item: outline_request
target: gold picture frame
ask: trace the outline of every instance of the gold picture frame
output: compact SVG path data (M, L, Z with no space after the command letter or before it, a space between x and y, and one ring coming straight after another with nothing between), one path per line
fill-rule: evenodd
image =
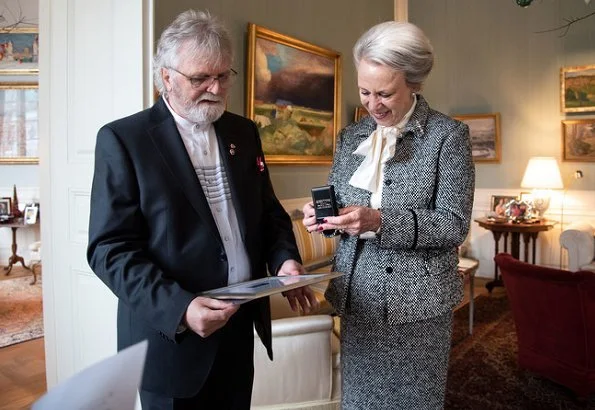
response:
M560 93L560 97L561 113L595 112L595 97L593 91L595 88L595 65L585 65L587 66L563 67L560 70L560 82L561 86Z
M358 106L357 108L356 106L355 112L354 121L357 122L361 120L364 117L370 114L368 112L363 106Z
M247 87L246 116L255 122L259 130L267 164L331 164L334 153L335 137L340 127L341 79L341 56L338 52L281 34L249 22L248 26Z
M487 114L474 114L454 115L453 118L462 122L468 125L471 140L474 162L479 163L499 163L501 160L500 113L489 113Z
M590 119L568 120L562 120L562 143L563 161L584 162L595 162L595 118Z
M0 163L11 164L35 164L39 163L38 152L38 83L1 82L0 87Z
M9 30L0 29L0 54L2 57L0 60L0 75L36 75L39 71L39 36L37 28L13 28Z

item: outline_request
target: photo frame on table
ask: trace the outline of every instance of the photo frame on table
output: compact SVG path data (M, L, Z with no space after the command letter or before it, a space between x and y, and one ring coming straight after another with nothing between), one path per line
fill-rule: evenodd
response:
M24 210L23 213L24 223L30 225L37 223L38 215L39 211L39 207L35 205L27 205Z
M266 161L270 164L331 164L334 151L335 138L340 126L341 55L337 52L249 23L248 28L247 79L247 89L246 116L255 122L259 130Z
M560 71L560 79L561 87L560 91L561 111L565 113L595 112L595 76L595 65L588 65L586 66L562 67Z
M6 216L11 215L12 211L12 202L10 197L2 197L4 198L0 198L0 216Z
M0 163L25 164L35 164L39 162L38 153L38 83L0 82Z
M590 119L570 120L562 120L562 143L563 161L590 162L595 162L595 118Z
M490 113L486 114L472 114L454 115L451 117L468 125L471 140L473 157L474 162L479 163L499 163L501 160L500 113Z
M9 30L0 29L0 54L2 57L0 60L0 75L36 75L39 71L39 36L37 28L13 28Z
M355 110L355 114L354 121L357 122L361 120L364 117L370 114L368 112L363 106L357 106Z
M498 217L505 217L506 205L513 201L517 200L517 196L503 195L492 195L490 203L490 211Z

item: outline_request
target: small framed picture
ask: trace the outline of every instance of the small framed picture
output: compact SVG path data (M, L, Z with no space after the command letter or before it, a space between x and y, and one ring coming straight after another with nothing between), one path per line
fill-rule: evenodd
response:
M11 214L11 198L9 197L2 197L4 198L0 198L0 216L7 216Z
M560 92L561 106L562 113L591 112L595 112L595 97L592 90L595 85L595 65L586 65L588 66L562 67L560 71L560 78L561 88Z
M494 195L491 198L491 209L490 207L492 213L499 217L506 217L506 206L512 201L517 201L517 196Z
M37 223L39 207L34 205L29 205L25 207L24 212L24 223L29 225Z
M473 158L474 162L499 163L501 159L500 119L500 113L490 113L488 114L476 114L454 115L453 118L462 122L468 125L471 141Z
M562 120L562 139L563 161L589 162L595 162L595 119L579 119L575 120Z

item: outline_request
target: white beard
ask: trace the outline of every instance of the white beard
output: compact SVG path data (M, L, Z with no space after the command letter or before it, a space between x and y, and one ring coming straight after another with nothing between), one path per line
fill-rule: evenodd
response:
M212 123L219 119L223 114L225 110L225 103L222 101L216 104L210 103L201 103L199 101L188 104L185 104L184 109L185 112L183 116L188 120L195 123Z
M225 110L225 97L215 95L206 91L195 100L187 99L179 100L180 93L175 89L171 89L170 96L181 102L178 104L182 111L179 115L191 122L198 123L212 123L219 119L223 114ZM204 100L208 100L211 102L201 102ZM216 100L216 104L212 102Z

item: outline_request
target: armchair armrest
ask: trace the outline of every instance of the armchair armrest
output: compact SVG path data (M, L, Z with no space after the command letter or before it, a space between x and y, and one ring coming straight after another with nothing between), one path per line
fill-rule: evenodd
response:
M560 236L560 242L563 247L567 249L568 253L568 260L569 264L568 269L571 271L576 271L580 270L582 266L590 264L595 258L595 227L588 223L578 223L570 225L567 229L565 229Z
M333 326L333 318L328 315L316 315L272 320L273 350L274 361L270 361L267 356L266 351L255 334L255 345L254 366L255 374L252 398L252 406L262 406L283 404L289 407L290 403L318 402L330 400L332 392L332 364L331 337Z

